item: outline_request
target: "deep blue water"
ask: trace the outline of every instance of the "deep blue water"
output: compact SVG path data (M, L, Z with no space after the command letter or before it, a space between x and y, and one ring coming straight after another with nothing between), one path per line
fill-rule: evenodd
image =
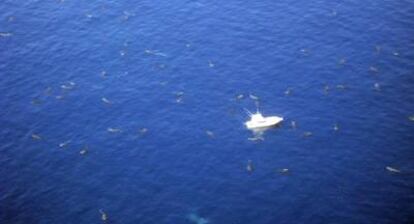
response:
M172 223L177 224L196 223L194 217L203 217L210 223L258 224L291 223L345 223L374 224L414 223L414 122L409 119L414 113L414 2L409 0L359 1L224 1L144 0L138 1L6 0L0 3L0 122L0 223ZM263 141L248 141L252 134L242 125L248 118L243 108L255 110L255 101L249 98L249 94L259 97L260 109L265 115L280 115L286 119L281 126L265 132ZM250 173L245 169L250 159L255 170ZM107 214L108 219L102 222L100 209ZM400 173L388 171L387 166L398 169ZM297 123L297 128L291 127L292 120ZM312 136L304 137L304 132L311 132Z

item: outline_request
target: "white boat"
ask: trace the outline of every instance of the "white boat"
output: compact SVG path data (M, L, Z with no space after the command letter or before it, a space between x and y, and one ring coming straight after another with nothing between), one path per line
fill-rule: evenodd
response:
M260 112L257 112L253 114L250 114L251 119L249 121L245 122L246 127L249 129L256 129L269 128L274 126L278 124L283 121L283 117L273 116L264 117Z

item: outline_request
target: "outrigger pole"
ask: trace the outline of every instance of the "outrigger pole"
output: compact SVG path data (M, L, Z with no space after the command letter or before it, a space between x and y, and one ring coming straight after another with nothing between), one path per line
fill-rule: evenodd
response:
M247 114L247 115L252 116L254 114L252 113L251 113L248 109L244 108L243 108Z

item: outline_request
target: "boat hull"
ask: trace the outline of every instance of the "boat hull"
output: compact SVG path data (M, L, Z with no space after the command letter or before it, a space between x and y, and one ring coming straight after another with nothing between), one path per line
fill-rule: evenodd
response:
M249 121L245 122L246 127L249 129L254 129L267 128L272 127L277 125L283 121L283 117L271 116L269 117L267 117L260 121Z

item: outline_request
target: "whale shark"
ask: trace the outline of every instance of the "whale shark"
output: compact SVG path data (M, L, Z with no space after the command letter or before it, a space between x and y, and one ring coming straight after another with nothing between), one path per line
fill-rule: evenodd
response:
M210 222L206 219L194 213L192 213L187 216L188 220L192 222L192 223L199 224L206 224Z

